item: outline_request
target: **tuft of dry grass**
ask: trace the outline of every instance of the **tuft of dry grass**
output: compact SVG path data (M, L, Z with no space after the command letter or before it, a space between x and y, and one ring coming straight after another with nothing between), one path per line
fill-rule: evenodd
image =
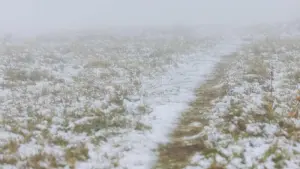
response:
M84 68L108 68L112 65L108 62L106 61L95 60L91 60L93 61L89 61L85 66L84 64Z
M3 152L8 152L6 153L12 154L16 153L18 150L20 145L18 141L16 140L9 140L8 143L4 144L6 145L1 146L0 150Z
M208 169L225 169L225 166L223 166L215 162L213 162L209 167Z
M87 112L86 110L86 113L91 113L91 116L92 118L81 123L76 124L73 129L74 132L79 133L86 133L90 135L91 134L102 129L113 128L119 128L127 126L129 123L130 125L130 121L121 115L120 114L125 110L118 109L116 109L109 113L105 113L101 111L97 110L90 110Z
M68 145L69 143L69 141L64 138L59 136L54 136L56 137L52 137L50 141L49 139L50 142L56 145L64 147Z
M65 150L65 155L64 157L67 162L70 165L68 166L74 167L77 161L84 161L88 159L89 157L89 149L87 148L85 144L82 143L75 146L70 147L66 149Z
M181 169L188 165L189 161L189 160L194 154L195 153L200 151L204 149L205 145L201 142L196 144L188 145L179 142L177 143L170 143L166 145L161 145L159 148L159 159L155 168L165 169L166 168Z
M11 165L16 165L19 160L20 159L15 158L17 157L5 155L1 157L0 158L0 165L6 165L4 164Z
M260 162L265 162L270 156L274 155L276 151L278 148L278 144L276 143L272 145L271 145L266 151L263 155L261 159L260 158Z
M151 130L151 126L149 126L141 122L137 122L135 125L135 130L143 131L150 130Z
M36 154L29 157L27 157L26 164L26 168L46 169L50 167L51 168L61 168L65 167L65 164L56 157L54 155L50 154L41 151Z

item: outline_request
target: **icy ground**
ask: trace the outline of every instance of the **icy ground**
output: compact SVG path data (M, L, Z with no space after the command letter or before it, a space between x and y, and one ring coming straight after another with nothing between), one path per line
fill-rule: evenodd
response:
M12 168L68 168L91 169L110 169L115 168L126 169L149 169L156 163L158 155L158 144L168 142L168 135L177 125L180 114L188 107L188 103L194 99L194 90L209 77L214 68L223 57L235 52L246 43L257 40L252 37L262 38L266 30L273 37L287 28L283 27L277 28L252 28L240 34L236 32L218 33L206 35L183 29L177 30L149 31L126 34L115 33L62 35L51 37L42 37L21 42L3 43L0 48L0 82L1 86L0 99L0 167L5 169ZM231 77L238 78L242 72L234 70L243 63L237 63L232 70ZM239 91L248 84L241 84L234 90ZM277 71L282 71L283 66L278 63ZM253 127L249 126L249 131L257 126L253 123ZM222 101L226 102L229 98L224 97ZM290 52L288 47L282 52ZM275 76L280 81L282 76ZM239 162L232 162L232 165L239 164ZM213 116L211 120L219 121ZM274 95L281 91L275 90ZM209 127L213 128L214 122ZM223 137L221 132L218 137Z

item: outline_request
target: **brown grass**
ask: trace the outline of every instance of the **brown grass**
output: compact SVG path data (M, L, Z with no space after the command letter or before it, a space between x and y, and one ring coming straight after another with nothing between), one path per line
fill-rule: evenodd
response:
M218 164L214 162L215 163L212 163L210 167L207 169L225 169L225 167Z
M65 159L71 168L74 167L77 161L84 161L88 159L89 157L88 153L89 151L85 144L81 143L83 144L80 144L76 146L68 148L65 151Z
M26 165L26 168L42 169L51 168L60 168L64 166L65 165L60 164L56 157L54 155L43 152L40 152L30 157L28 157ZM43 166L46 165L47 167ZM45 165L42 165L43 164Z
M188 163L191 156L195 153L204 149L205 147L203 143L199 143L190 145L186 145L182 143L178 142L179 143L170 143L166 145L161 146L159 150L160 152L159 160L157 165L156 168L166 168L181 169L185 167Z
M10 154L16 153L18 150L20 145L19 145L18 141L14 140L10 140L9 142L1 147L0 150L4 152L6 151Z
M4 156L0 158L0 165L4 165L5 164L9 165L13 165L17 164L18 160L16 157L12 156Z

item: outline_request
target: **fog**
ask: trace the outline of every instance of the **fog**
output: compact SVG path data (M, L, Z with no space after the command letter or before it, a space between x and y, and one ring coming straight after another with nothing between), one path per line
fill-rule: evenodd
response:
M49 32L64 30L76 30L106 27L139 26L170 26L174 25L193 26L203 24L219 24L223 26L234 26L258 23L270 23L280 21L291 20L300 17L300 2L296 0L229 0L225 1L219 0L147 0L57 0L0 0L0 34L27 35L32 35Z

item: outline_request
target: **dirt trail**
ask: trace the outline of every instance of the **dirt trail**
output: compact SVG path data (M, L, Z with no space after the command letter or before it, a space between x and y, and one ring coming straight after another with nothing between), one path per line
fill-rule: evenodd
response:
M171 133L171 142L166 145L162 145L159 149L160 153L156 168L164 168L181 169L188 165L190 159L196 152L201 151L205 151L209 152L214 150L206 146L205 138L197 138L186 141L183 137L191 137L201 132L203 128L208 122L204 113L210 110L214 106L210 103L217 98L226 95L226 86L222 85L223 86L215 86L221 83L226 73L226 70L230 68L230 62L237 56L233 54L225 58L215 69L211 79L206 81L207 82L203 84L195 91L196 93L197 99L190 104L190 108L183 113L180 122L175 130Z

